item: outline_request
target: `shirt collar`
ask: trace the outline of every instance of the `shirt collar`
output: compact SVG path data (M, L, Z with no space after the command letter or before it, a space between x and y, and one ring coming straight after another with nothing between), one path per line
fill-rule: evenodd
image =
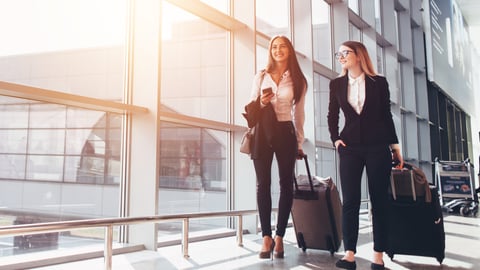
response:
M362 73L356 78L352 78L349 74L348 76L348 80L350 85L354 84L355 83L359 83L363 82L365 78L365 74L363 73Z

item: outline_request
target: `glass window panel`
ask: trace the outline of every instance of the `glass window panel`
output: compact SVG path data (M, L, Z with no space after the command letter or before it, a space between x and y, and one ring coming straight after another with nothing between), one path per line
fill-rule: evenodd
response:
M398 51L401 51L400 44L400 35L399 22L399 18L398 13L395 9L394 11L394 23L396 42L396 46Z
M361 30L357 27L351 23L349 23L349 34L350 40L358 41L361 42Z
M314 91L315 127L316 141L323 142L329 144L331 143L330 134L328 128L328 124L326 115L328 114L329 90L329 79L317 73L314 73L314 85L313 83Z
M227 133L218 131L201 128L183 126L179 126L163 123L161 133L161 162L160 185L161 187L178 189L193 190L220 191L224 192L226 188L226 173L225 146Z
M34 155L29 155L27 161L27 178L33 180L37 180L56 181L61 182L63 179L63 166L64 156L56 156Z
M93 111L84 109L69 107L67 109L67 117L66 128L90 128L94 126L98 128L105 127L105 121L99 121L104 118L105 112L97 111Z
M314 60L328 67L332 67L331 31L330 16L330 5L323 0L312 0L312 18L313 36Z
M382 74L384 74L384 67L385 63L384 58L384 48L380 46L377 43L377 73Z
M84 129L81 128L77 129L68 129L66 132L66 141L69 143L66 143L65 149L65 153L68 154L78 155L83 154L88 154L90 150L89 149L88 139L92 131L91 129L83 128Z
M268 57L269 53L268 52L268 48L267 48L257 45L256 48L256 56L257 70L259 71L265 68L268 62ZM253 84L253 75L251 79L252 81ZM247 90L250 91L251 89Z
M22 154L26 153L27 139L27 129L0 129L0 153L8 153L12 154L17 153Z
M15 27L0 27L0 35L3 39L0 49L0 80L71 93L111 100L123 100L123 76L125 68L124 55L126 36L127 14L127 0L71 0L67 1L49 0L38 1L34 0L18 0L14 1L0 1L0 25L14 25Z
M25 165L26 167L25 159L25 155L11 155L2 153L0 156L0 178L9 179L16 179L23 180L25 177ZM0 182L0 188L2 186Z
M61 154L64 152L65 138L65 131L62 129L43 129L39 130L30 130L29 135L28 152L32 154Z
M214 8L228 15L229 13L229 0L201 0L201 2L202 2L213 7Z
M28 112L26 109L27 106L22 104L26 103L23 100L4 96L0 96L0 112L2 116L0 119L0 128L26 128L28 125Z
M49 104L41 104L31 105L29 109L31 113L29 115L30 117L29 122L30 120L29 126L32 128L64 128L66 119L65 110L65 106L61 105Z
M226 211L227 207L227 171L226 144L229 133L220 131L208 129L161 122L160 139L161 158L160 165L159 214ZM225 228L227 218L218 219L208 219L191 222L190 227L192 231L220 228ZM162 223L159 227L159 237L168 236L170 240L173 234L181 233L181 225L177 222Z
M316 147L317 155L317 160L316 158L317 166L317 170L316 175L324 177L330 176L337 185L340 186L340 179L337 177L336 152L334 148Z
M211 120L225 122L229 120L227 111L228 85L227 81L228 69L227 60L228 32L210 23L165 2L163 6L162 27L162 75L161 98L162 104L167 110Z
M351 10L357 14L360 14L359 7L359 0L348 0L348 5Z
M290 21L289 8L290 0L263 0L261 1L255 1L256 5L256 26L257 30L267 35L267 36L284 35L288 37L290 36Z
M381 0L375 0L375 28L378 33L382 34L382 15L383 13L381 11Z

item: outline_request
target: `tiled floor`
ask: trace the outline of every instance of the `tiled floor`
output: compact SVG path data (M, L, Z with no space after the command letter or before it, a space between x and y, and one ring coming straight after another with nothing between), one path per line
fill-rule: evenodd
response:
M285 237L285 259L263 260L259 259L257 254L261 244L261 237L257 235L244 235L244 247L237 246L235 237L230 237L193 243L189 245L189 258L185 259L182 255L180 246L161 247L158 251L143 251L113 256L113 270L158 270L181 269L269 269L292 269L296 270L311 269L335 269L335 261L342 256L342 249L331 257L330 252L307 249L305 253L297 247L293 228L289 228ZM480 269L480 218L466 217L449 215L445 217L446 243L445 258L441 266L435 258L403 255L395 255L393 261L385 255L385 262L387 269L397 270L414 269L437 270L469 269L476 270ZM357 257L357 269L370 269L370 259L372 247L371 238L371 227L369 221L366 216L361 218L361 231ZM102 258L34 269L41 270L67 270L86 269L90 270L103 269L104 260Z

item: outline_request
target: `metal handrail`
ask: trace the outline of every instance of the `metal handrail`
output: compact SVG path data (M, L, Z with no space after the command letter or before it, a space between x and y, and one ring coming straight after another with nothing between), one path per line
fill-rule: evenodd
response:
M243 216L248 215L255 215L259 212L256 210L238 210L236 211L208 212L204 213L190 213L169 215L115 218L106 218L78 220L50 222L27 224L0 226L0 236L7 236L51 232L57 232L83 228L102 227L106 228L105 229L104 270L112 270L112 258L113 252L112 248L113 242L113 226L137 224L142 223L173 221L174 220L183 220L182 229L182 238L181 243L183 256L188 258L188 245L189 223L189 219L197 219L217 217L231 217L235 216L238 218L236 234L236 239L239 246L243 246Z

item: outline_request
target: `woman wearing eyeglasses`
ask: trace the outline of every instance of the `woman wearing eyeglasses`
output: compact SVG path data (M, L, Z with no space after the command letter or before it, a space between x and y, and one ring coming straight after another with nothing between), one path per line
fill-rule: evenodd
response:
M372 208L373 238L374 248L371 270L384 269L383 254L387 247L388 230L387 226L388 202L388 188L392 164L392 160L398 162L398 167L403 167L403 161L390 108L390 96L388 83L385 77L376 74L371 60L365 47L362 43L354 41L346 41L340 46L338 51L335 55L342 66L342 74L330 82L330 90L329 107L327 116L330 135L339 156L339 169L343 201L342 218L342 227L345 255L336 264L337 268L350 269L356 269L355 255L358 238L359 222L359 214L361 199L361 181L364 168L366 169L368 188ZM341 109L345 119L341 132L339 132L339 117Z

